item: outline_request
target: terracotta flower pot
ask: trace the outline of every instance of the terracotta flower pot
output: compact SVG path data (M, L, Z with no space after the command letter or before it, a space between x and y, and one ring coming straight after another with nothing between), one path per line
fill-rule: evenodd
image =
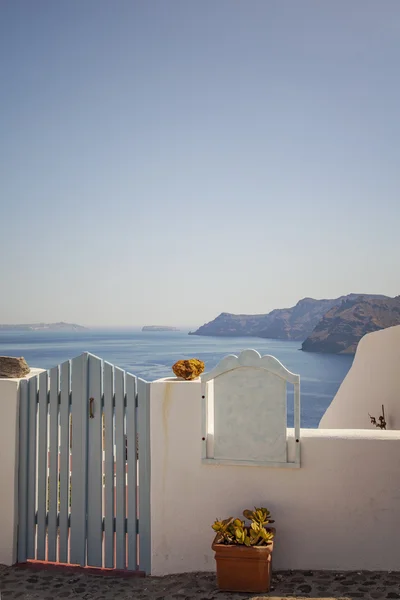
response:
M218 544L214 542L211 548L214 550L217 569L217 580L219 589L225 591L251 593L259 593L268 592L270 588L272 569L272 563L273 541L266 546L257 546L249 547L241 545L232 545ZM276 532L272 528L269 530Z

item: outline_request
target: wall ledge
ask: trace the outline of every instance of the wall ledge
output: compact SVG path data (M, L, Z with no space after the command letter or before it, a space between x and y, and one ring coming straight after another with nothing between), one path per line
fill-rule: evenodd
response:
M10 378L0 377L0 384L3 382L20 382L24 380L27 380L31 378L36 376L45 371L45 369L39 368L31 368L29 373L23 377L19 378Z
M158 384L162 383L173 384L201 384L201 382L200 377L193 380L185 380L181 378L173 377L169 377L165 378L161 378L154 381L150 382L152 384L156 383Z
M356 439L369 440L400 440L400 430L391 430L383 431L385 430L354 429L302 429L301 431L302 439L307 438L316 438L352 440Z

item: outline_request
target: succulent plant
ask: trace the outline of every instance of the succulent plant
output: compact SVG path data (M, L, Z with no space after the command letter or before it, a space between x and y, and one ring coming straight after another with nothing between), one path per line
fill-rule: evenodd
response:
M231 517L224 520L216 520L211 528L217 533L215 543L229 545L263 546L270 544L274 536L273 532L266 527L267 524L275 522L270 519L270 513L267 508L256 508L252 511L248 510L243 511L244 518L251 522L248 526L242 519Z

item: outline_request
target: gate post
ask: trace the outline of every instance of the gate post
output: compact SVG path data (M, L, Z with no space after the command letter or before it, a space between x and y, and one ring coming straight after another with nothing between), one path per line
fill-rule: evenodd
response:
M0 533L0 564L11 565L15 563L17 558L18 497L18 457L19 435L19 393L21 381L38 375L43 369L31 369L30 373L24 378L0 378Z

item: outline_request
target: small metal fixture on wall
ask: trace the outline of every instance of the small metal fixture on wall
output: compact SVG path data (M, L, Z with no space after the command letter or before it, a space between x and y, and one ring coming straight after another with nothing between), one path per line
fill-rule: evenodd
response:
M372 416L368 413L372 424L379 428L386 431L386 427L387 423L385 418L384 405L382 405L382 415L379 416L378 419Z

